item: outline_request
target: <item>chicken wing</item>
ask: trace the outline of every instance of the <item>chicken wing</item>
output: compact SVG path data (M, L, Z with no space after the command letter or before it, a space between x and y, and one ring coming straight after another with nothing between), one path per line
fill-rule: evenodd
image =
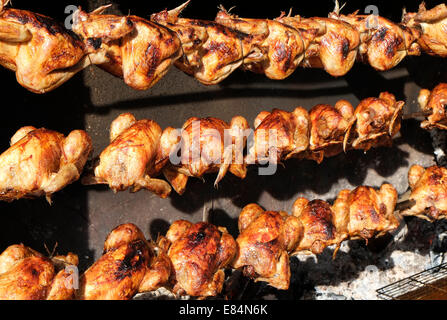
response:
M358 59L369 64L374 68L381 71L389 70L394 67L402 61L407 55L420 55L421 50L417 41L419 37L419 33L414 29L405 27L404 25L394 23L385 18L375 15L360 15L356 12L352 14L346 15L339 14L337 9L328 16L348 23L358 31L360 35L360 42Z
M311 253L318 254L322 253L326 247L336 244L336 248L334 252L334 257L341 244L348 236L346 232L347 219L345 214L340 214L340 212L334 212L331 207L327 202L318 199L310 201L304 198L297 198L293 205L292 214L299 219L303 227L303 235L294 252L295 254L301 251L310 251Z
M201 297L214 296L218 295L222 290L225 275L224 268L228 266L235 254L237 249L237 245L235 241L225 228L215 226L209 223L201 222L194 224L184 220L180 220L173 223L167 233L164 239L165 247L169 246L168 254L173 266L175 277L175 285L173 291L178 294L184 294Z
M43 128L38 129L28 126L18 130L11 139L10 148L0 155L0 200L11 201L22 198L31 198L45 195L47 199L51 204L51 195L79 178L88 157L92 149L91 139L84 130L74 130L66 137L60 133Z
M43 93L53 90L68 80L79 71L88 66L90 62L85 53L83 43L68 32L65 28L49 17L28 11L3 7L10 1L0 0L0 65L15 72L17 80L23 87L35 93Z
M253 144L246 157L246 163L256 163L268 160L272 162L277 163L292 157L297 157L307 150L309 145L310 125L310 120L308 112L301 107L297 107L293 112L289 112L278 109L273 109L272 112L262 111L256 118L254 122L255 129L253 139Z
M110 145L99 155L99 163L94 170L94 176L85 176L82 181L85 184L108 184L113 191L122 191L130 188L133 193L143 188L153 192L164 199L170 194L171 188L167 182L163 180L152 178L158 174L155 169L155 162L162 130L158 124L151 120L145 119L137 121L133 115L129 113L124 113L119 116L112 122L110 130Z
M229 170L233 174L240 178L245 178L246 174L246 168L243 157L243 151L246 140L248 125L246 119L240 116L234 116L229 124L222 120L210 117L206 118L199 118L193 117L187 120L183 126L181 131L168 127L163 133L161 145L161 150L158 155L156 163L161 166L165 164L163 171L167 179L171 184L178 194L183 194L187 181L187 177L195 177L200 178L206 173L219 172L214 184L216 186ZM180 156L177 160L173 158L180 150Z
M290 276L289 253L293 251L299 242L302 235L302 225L297 217L291 216L284 212L265 211L259 206L255 204L249 204L243 208L238 221L240 234L236 240L239 248L236 256L232 264L234 268L243 270L244 275L258 281L263 281L276 288L284 290L288 289L290 282Z
M251 52L249 37L250 36L211 21L183 18L179 18L179 15L189 2L189 1L172 10L167 10L151 15L151 20L157 23L165 26L174 31L179 36L183 52L183 56L175 62L175 66L186 73L192 76L202 83L208 85L219 83L223 80L242 64L244 57Z
M393 138L400 130L402 110L405 102L401 101L396 101L395 96L387 92L381 92L378 98L371 97L362 100L355 110L354 116L351 120L344 138L343 147L345 151L350 147L354 149L360 149L366 151L372 147L385 146L390 146Z
M122 77L127 85L137 90L145 90L156 84L167 72L170 67L181 55L181 43L175 32L163 26L136 16L123 17L112 15L103 15L102 13L109 6L103 6L90 13L79 10L75 13L73 31L86 41L86 46L96 59L95 64L118 77Z
M69 265L77 266L78 262L77 256L71 253L65 257L58 256L51 259L46 257L34 250L21 244L22 245L10 245L0 256L0 300L42 300L69 299L73 296L74 288L73 279L71 273L63 268Z
M447 169L443 167L433 166L426 169L418 165L413 165L408 172L408 179L411 190L411 193L409 199L412 204L410 207L400 212L404 216L415 216L430 221L447 218Z
M429 129L436 128L444 130L447 130L447 115L446 111L447 101L447 83L440 83L431 91L424 89L421 90L418 97L418 102L423 112L427 115L427 119L421 123L421 127L425 129Z
M352 191L348 190L341 190L332 208L335 215L348 222L345 229L350 239L363 239L367 240L375 236L380 236L390 231L394 230L399 226L399 222L394 215L394 211L397 199L397 192L394 187L388 184L383 184L378 192L373 187L362 186L358 187Z
M403 19L403 23L414 30L415 29L420 31L417 41L424 51L428 54L443 57L447 57L447 6L443 3L429 10L426 9L424 1L422 2L417 13L408 13L404 12Z

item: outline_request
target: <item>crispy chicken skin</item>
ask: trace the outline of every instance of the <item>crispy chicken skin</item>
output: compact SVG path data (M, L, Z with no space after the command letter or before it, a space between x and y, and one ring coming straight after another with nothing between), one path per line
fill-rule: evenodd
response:
M143 188L153 192L164 199L169 195L171 188L165 180L151 178L158 173L154 171L155 167L155 160L162 131L159 125L152 120L144 119L137 121L133 115L129 113L124 113L119 116L112 122L110 130L110 145L99 155L99 163L94 170L94 176L88 176L84 177L82 182L85 184L108 184L113 191L121 191L130 188L133 193Z
M302 225L297 217L291 216L284 212L265 211L259 206L255 204L249 204L243 208L238 221L240 234L236 240L239 248L238 252L232 264L233 267L237 269L241 268L245 275L258 281L263 281L276 288L284 290L288 289L290 282L290 276L289 253L292 252L300 240L302 233Z
M425 129L429 129L436 128L440 129L447 130L447 115L446 111L447 101L447 83L440 83L431 91L426 89L422 89L419 94L418 98L418 102L423 112L427 115L427 119L421 123L421 127Z
M310 201L304 198L297 198L293 205L292 212L293 216L297 217L303 226L303 236L295 249L295 253L302 251L310 251L311 253L318 254L322 253L325 248L334 244L337 245L334 255L343 241L347 238L346 229L347 222L345 214L338 214L341 212L334 212L329 203L319 199Z
M447 218L447 168L437 166L433 166L426 169L418 165L413 165L408 172L408 179L411 190L409 200L414 202L414 204L401 212L402 215L407 216L415 216L429 221L433 221L439 219Z
M91 139L84 130L74 130L66 137L60 133L43 128L38 129L28 126L18 130L11 139L10 143L11 147L0 155L0 200L11 201L22 198L31 198L45 195L51 204L51 195L79 178L88 157L92 149Z
M249 35L245 40L251 44L249 54L244 55L243 68L258 73L264 73L268 78L278 80L284 79L294 72L304 57L305 45L309 43L304 41L299 30L278 21L266 19L245 19L228 13L225 9L221 8L215 19L216 22L227 27L234 29Z
M404 13L403 18L403 23L414 30L419 30L420 32L418 42L422 49L428 54L443 57L447 57L447 6L443 3L429 10L426 9L424 1L422 2L417 13Z
M311 123L311 128L309 152L308 158L313 159L320 163L324 157L330 157L338 154L343 151L343 141L347 130L354 114L354 110L351 104L345 100L339 100L334 107L330 105L322 104L314 106L309 112Z
M243 151L246 141L245 130L249 127L246 119L240 116L234 116L229 124L222 120L210 117L204 118L191 117L184 124L181 131L170 127L164 130L162 137L156 163L164 168L163 171L167 179L171 184L178 194L184 193L188 177L195 177L200 178L206 173L219 172L215 182L215 187L228 171L240 178L245 178L246 174L246 168L243 156ZM180 150L180 156L179 163L172 163L171 156L177 153Z
M358 56L359 60L368 63L374 68L381 71L389 70L398 64L408 55L420 55L421 50L417 40L420 34L415 30L408 28L403 25L392 22L385 18L379 16L365 15L359 15L356 10L353 14L345 15L339 14L337 9L329 15L332 18L341 20L348 23L358 31L360 35L360 44L358 52Z
M387 92L381 92L378 98L372 97L362 100L355 110L354 116L350 122L343 144L345 152L349 147L355 149L361 149L366 151L373 147L377 147L383 145L390 146L392 142L392 138L399 132L401 124L401 114L405 102L401 101L396 101L395 96Z
M237 246L235 241L225 228L215 226L209 223L201 222L194 224L184 220L174 221L163 240L169 247L168 255L173 265L175 280L175 285L173 291L178 294L184 294L201 297L214 296L218 295L222 290L224 279L224 268L228 266L236 252Z
M202 83L208 85L215 84L223 80L242 64L244 56L248 54L251 50L249 41L247 41L248 35L242 33L211 21L182 18L177 17L187 5L189 1L172 10L167 10L151 15L151 20L167 27L175 32L180 39L183 51L183 56L174 63L179 69L192 76Z
M399 222L393 214L397 199L397 192L394 187L388 184L383 184L378 191L371 187L363 186L358 187L352 191L348 190L341 190L337 198L332 207L334 214L348 222L345 230L348 234L350 239L363 239L367 240L375 236L380 236L399 227Z
M297 107L293 112L289 112L275 108L271 112L263 111L255 118L254 125L255 128L253 146L250 148L246 157L246 163L254 163L269 160L274 163L278 163L286 159L293 157L297 157L308 149L309 144L310 124L310 120L308 112L301 107Z
M31 248L21 245L10 245L0 256L0 300L54 300L71 299L74 291L72 275L64 269L66 265L78 265L78 259L75 254L69 253L66 257L60 256L49 259Z
M98 58L96 64L115 75L123 78L126 84L135 89L145 90L156 84L167 72L170 67L181 55L181 43L175 32L163 26L136 16L121 17L114 15L103 15L102 12L109 6L103 6L88 14L81 10L77 11L73 31L79 35L87 44L88 49L103 59Z
M90 64L90 60L86 58L83 43L69 33L65 28L49 17L23 10L3 8L10 1L0 0L0 64L16 73L17 81L25 88L35 93L43 93L53 90L68 80L75 74Z

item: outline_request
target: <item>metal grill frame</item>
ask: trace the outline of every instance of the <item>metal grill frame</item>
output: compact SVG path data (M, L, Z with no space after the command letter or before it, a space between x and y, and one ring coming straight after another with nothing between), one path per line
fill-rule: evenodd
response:
M376 290L378 297L384 300L420 300L431 294L440 292L447 297L447 262L439 265L393 283Z

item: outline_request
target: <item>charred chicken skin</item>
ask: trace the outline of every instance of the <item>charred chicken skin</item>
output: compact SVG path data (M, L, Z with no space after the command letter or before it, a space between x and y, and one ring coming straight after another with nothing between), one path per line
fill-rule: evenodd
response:
M86 176L83 180L83 184L108 184L113 191L120 191L131 188L132 193L144 188L152 192L163 198L169 195L171 188L166 181L152 178L157 173L155 169L155 162L162 131L159 125L155 122L151 120L145 119L137 121L133 115L129 113L124 113L119 116L112 122L110 130L110 145L99 155L99 163L94 170L94 176Z
M288 289L290 282L290 276L289 253L293 251L300 239L302 232L302 226L297 217L291 216L284 212L265 211L259 206L255 204L248 204L241 212L238 223L240 234L236 240L239 248L236 256L232 264L233 267L237 269L241 268L246 276L259 281L263 281L276 288L285 290Z
M35 93L43 93L53 90L68 80L79 71L88 66L91 62L85 55L83 43L78 39L74 37L62 26L50 18L36 13L4 7L9 1L0 0L0 65L15 72L17 80L23 87Z
M405 216L415 216L429 221L433 221L439 219L443 219L447 217L447 168L437 166L433 166L426 169L418 165L413 165L408 172L408 178L411 191L409 199L412 204L410 207L402 211L401 214Z
M74 291L74 282L73 275L64 268L67 266L77 266L78 262L78 258L75 254L70 253L66 256L56 256L49 259L31 248L21 245L10 245L0 256L0 300L64 300L72 298Z
M131 299L136 293L146 291L154 290L164 285L168 282L171 271L171 265L162 252L158 253L154 251L154 246L146 240L141 230L133 224L128 223L116 227L108 236L105 242L103 256L98 260L81 276L79 290L76 291L76 298L84 300L124 300Z
M426 9L424 1L419 6L418 12L414 13L404 13L403 18L403 22L405 25L413 30L419 30L419 36L417 40L422 49L428 54L443 57L447 57L447 6L443 3L429 10Z
M181 55L181 47L180 40L174 32L163 26L136 16L121 17L114 15L103 15L102 13L109 6L103 6L90 13L79 10L75 13L73 31L85 40L88 51L96 58L95 64L115 75L124 79L125 83L134 89L145 90L156 84L167 72L170 67Z
M84 130L74 130L66 137L60 133L43 128L38 129L28 126L18 130L11 139L10 143L11 147L0 155L0 200L11 201L22 198L33 198L45 195L47 199L51 204L51 195L78 179L92 148L91 139Z
M173 290L174 293L201 297L214 296L218 295L222 290L225 276L224 269L230 264L237 250L237 245L235 241L225 228L215 226L209 223L201 222L194 224L184 220L178 220L173 223L167 233L165 238L159 239L164 243L163 247L168 250L168 256L172 263L175 283Z
M446 111L447 99L447 83L440 83L431 91L426 89L422 89L419 94L418 99L419 104L424 114L427 114L427 119L421 123L421 127L425 129L429 129L436 128L444 130L447 130L447 115Z
M166 177L178 194L183 194L187 181L188 177L195 177L200 178L206 173L219 172L215 182L215 187L228 171L240 178L245 178L246 174L246 168L243 156L243 150L246 142L245 131L249 127L246 119L240 116L232 117L231 123L229 124L222 120L210 117L206 118L198 118L194 117L187 120L180 131L168 126L163 133L157 158L157 165L163 167L163 171ZM172 156L178 152L180 150L180 156L179 163L172 163Z

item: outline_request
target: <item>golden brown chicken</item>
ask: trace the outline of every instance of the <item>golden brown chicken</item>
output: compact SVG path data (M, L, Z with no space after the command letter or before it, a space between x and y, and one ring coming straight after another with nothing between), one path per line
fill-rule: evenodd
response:
M151 178L158 174L155 164L158 148L162 131L159 125L153 120L143 119L137 121L133 115L129 113L125 113L120 115L112 122L110 130L110 145L100 154L99 163L94 170L94 176L85 176L82 181L85 184L108 184L113 191L121 191L130 188L133 193L143 188L148 190L163 198L169 195L171 188L165 180Z
M446 110L447 102L447 83L440 83L431 91L424 89L421 90L418 97L418 102L423 112L427 115L427 119L421 123L421 127L425 129L429 129L436 128L444 130L447 130L447 114Z
M432 166L426 169L418 165L413 165L408 172L408 179L411 190L411 193L409 198L411 205L410 207L400 212L403 216L415 216L430 221L447 218L447 169L439 166Z
M278 80L284 79L294 72L303 59L309 41L305 42L300 31L296 29L278 21L266 19L251 19L241 18L235 15L229 14L222 6L216 17L215 21L220 24L238 31L250 35L245 40L250 43L251 52L245 54L243 62L243 68L257 73L264 73L268 78Z
M273 163L277 163L292 157L297 157L307 150L309 145L310 125L310 120L308 112L301 107L297 107L293 112L289 112L275 108L271 112L263 111L257 116L254 122L255 129L253 139L253 144L249 150L246 159L246 163L250 164L265 161L269 161Z
M378 98L371 97L362 100L355 110L354 115L350 123L344 139L343 145L345 152L349 147L355 149L360 149L366 151L372 147L385 146L390 146L392 143L392 138L399 132L401 124L401 116L403 107L405 103L404 101L396 101L395 96L387 92L381 92Z
M326 247L336 244L336 248L334 252L334 257L341 244L348 236L346 232L346 223L347 225L346 215L341 212L334 212L331 207L330 204L322 200L314 200L310 201L304 198L297 198L293 205L292 212L293 216L297 217L303 226L303 236L296 247L294 252L297 253L301 251L310 251L311 253L318 254L322 253Z
M426 9L424 2L422 2L417 13L408 13L404 12L403 19L403 23L414 30L415 29L419 31L419 37L417 40L422 49L428 54L443 57L447 57L447 6L443 3L429 10Z
M3 7L10 1L0 0L0 65L15 72L17 80L24 88L36 93L44 93L56 88L68 80L79 71L88 66L91 60L85 56L83 43L69 33L66 29L51 18L33 12Z
M397 199L397 192L394 187L388 184L383 184L378 192L373 187L362 186L358 187L352 191L348 190L341 190L337 198L332 207L332 209L335 215L346 221L345 230L351 239L363 239L367 240L375 236L378 237L390 231L394 230L399 226L399 222L394 215L394 211Z
M201 297L214 296L218 295L222 290L225 276L224 269L230 264L237 250L237 243L224 227L217 227L209 223L201 222L194 224L184 220L178 220L173 223L169 229L165 238L159 239L164 243L163 247L168 250L168 255L173 265L175 280L174 293Z
M31 198L45 195L47 199L51 204L51 195L78 179L92 148L91 139L84 130L74 130L66 137L60 133L43 128L37 129L31 126L26 126L18 130L11 139L10 143L11 147L0 155L0 200L11 201L22 198Z
M311 124L310 142L308 159L315 159L320 164L324 157L330 157L338 154L343 151L343 143L346 132L353 117L354 110L351 104L345 100L339 100L334 107L330 105L322 104L314 106L309 112L310 116Z
M276 288L284 290L288 289L290 282L290 276L289 253L293 252L302 235L302 225L297 217L291 216L284 212L265 211L259 206L255 204L249 204L243 208L240 214L238 223L240 234L236 240L239 248L236 256L232 264L234 268L243 270L244 275L258 281L263 281Z
M222 120L210 117L206 118L201 118L193 117L188 119L183 126L181 131L170 127L164 130L161 140L160 147L156 162L158 166L164 167L163 171L166 177L178 194L183 194L188 178L193 177L201 178L205 173L219 172L214 184L216 186L228 171L240 178L245 178L246 174L246 168L243 157L243 150L245 146L248 126L246 119L240 116L234 116L229 124ZM180 151L180 157L176 159L177 151Z
M165 285L168 281L171 274L171 266L169 261L161 250L156 255L154 246L146 240L141 230L130 222L116 227L108 236L105 242L103 256L98 260L81 276L79 290L76 291L76 298L84 300L122 300L131 299L137 292L151 291Z
M420 47L417 41L419 37L418 31L390 21L383 17L372 15L359 15L356 10L353 14L345 15L339 14L337 9L329 15L332 18L341 20L348 23L358 31L360 35L360 44L358 52L358 57L361 61L369 64L374 68L381 71L389 70L397 65L408 55L420 55Z
M249 37L250 36L211 21L183 18L179 18L179 15L189 2L189 1L172 10L167 10L151 15L151 20L167 27L175 32L180 39L183 51L183 56L175 62L176 67L195 78L202 83L208 85L215 84L223 80L242 64L243 58L251 52Z
M126 84L135 89L145 90L156 84L167 72L170 67L181 55L181 47L180 40L174 32L163 26L136 16L121 17L114 15L102 15L103 11L110 6L103 6L90 13L79 10L74 15L73 31L85 41L88 51L97 59L94 63L116 76L123 78Z
M62 300L71 299L73 295L75 287L75 276L66 266L76 267L78 263L78 258L75 254L70 253L66 256L56 256L49 259L31 248L21 245L10 245L0 256L0 300Z

